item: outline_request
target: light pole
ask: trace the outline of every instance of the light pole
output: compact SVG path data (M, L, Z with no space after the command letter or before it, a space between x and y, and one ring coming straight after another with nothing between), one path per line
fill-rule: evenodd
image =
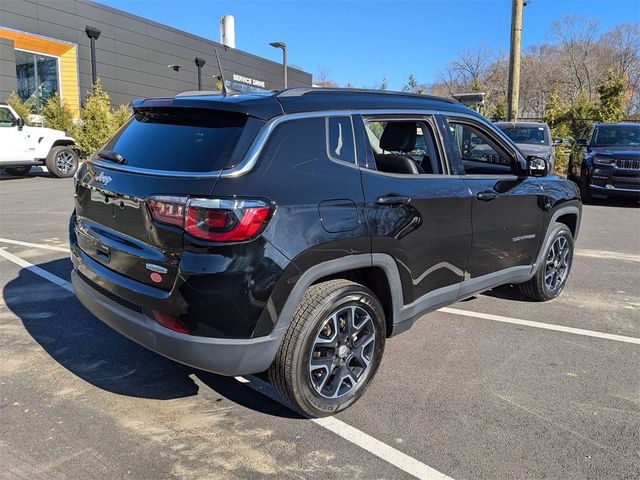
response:
M283 55L284 80L284 89L288 88L287 67L287 47L286 43L282 42L273 42L269 44L274 48L278 48L282 49Z
M200 57L195 57L195 63L197 67L197 75L198 91L202 91L202 68L205 64L206 63L205 59L204 59Z
M176 86L177 90L175 91L179 91L180 90L179 85L179 72L182 66L178 64L171 64L166 67L170 68L176 72Z
M100 36L101 32L98 28L87 25L86 24L85 31L90 40L91 56L92 79L92 83L95 84L97 80L96 52L95 46L95 42Z

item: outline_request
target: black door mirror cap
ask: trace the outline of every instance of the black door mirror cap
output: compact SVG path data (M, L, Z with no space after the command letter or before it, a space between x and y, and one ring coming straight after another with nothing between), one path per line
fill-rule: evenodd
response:
M588 145L588 143L586 139L584 138L580 138L576 140L576 145L579 147L587 147Z
M549 164L547 159L540 157L531 155L527 157L527 172L528 176L537 177L542 177L546 176L549 172Z
M16 121L16 124L18 128L18 130L22 130L25 124L24 120L20 117L18 117Z

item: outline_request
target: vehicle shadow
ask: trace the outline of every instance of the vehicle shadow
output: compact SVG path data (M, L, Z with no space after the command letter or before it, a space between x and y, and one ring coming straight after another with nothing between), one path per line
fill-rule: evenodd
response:
M45 169L38 171L34 169L32 171L25 175L16 176L8 174L0 170L0 181L15 180L27 180L33 178L39 177L48 178L56 178Z
M503 285L481 293L480 295L489 297L502 299L514 301L525 302L530 303L535 301L531 299L520 292L519 288L515 285Z
M60 287L49 283L25 269L21 269L18 277L7 283L3 292L5 304L22 322L26 330L33 338L52 358L72 373L95 386L119 394L143 398L166 399L195 395L199 388L189 376L193 370L144 349L106 326L85 309L73 294ZM70 259L61 259L37 265L43 269L59 276L71 269Z
M234 379L213 374L180 364L148 350L123 336L104 324L85 309L72 293L49 282L22 268L18 276L7 283L3 291L4 300L7 306L20 320L31 337L57 362L76 376L101 389L121 395L161 400L181 398L198 394L199 387L195 377L217 393L238 404L254 410L275 416L297 418L297 414L243 385ZM68 278L71 265L70 259L60 259L36 265L38 267L59 277ZM12 354L19 356L23 354L18 341Z
M304 419L304 417L290 408L285 406L258 392L253 390L242 383L233 378L202 371L196 370L196 376L206 385L213 390L230 400L248 409L273 416L295 419ZM266 374L262 373L255 376L267 382Z

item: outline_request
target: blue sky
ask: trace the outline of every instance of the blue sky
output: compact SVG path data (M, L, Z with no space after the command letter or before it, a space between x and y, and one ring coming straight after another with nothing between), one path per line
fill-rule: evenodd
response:
M331 1L313 0L263 1L249 0L98 0L104 4L214 40L219 40L219 18L227 13L235 16L237 48L278 61L282 58L280 51L269 46L268 42L283 41L288 44L289 61L316 75L324 66L330 70L330 77L341 85L350 82L359 87L379 83L383 75L387 76L390 89L399 89L411 72L421 84L436 81L438 71L460 51L483 43L497 51L508 51L511 0L423 0L419 1L383 0L373 1L357 0ZM524 9L523 32L523 46L551 41L549 33L552 22L566 15L575 14L598 19L600 33L619 23L640 21L640 2L636 0L533 0Z

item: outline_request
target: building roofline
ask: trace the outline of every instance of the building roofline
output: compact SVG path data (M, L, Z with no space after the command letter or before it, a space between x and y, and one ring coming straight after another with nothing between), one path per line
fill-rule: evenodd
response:
M262 57L238 48L228 47L215 40L191 33L166 24L161 23L151 19L109 6L94 0L77 0L83 3L91 5L111 12L130 17L136 20L142 21L172 32L187 36L200 41L209 42L214 43L216 48L230 49L253 58L268 62L282 67L282 63ZM294 68L295 69L314 78L312 74L300 68ZM119 27L130 31L127 27ZM293 69L289 64L288 69Z

